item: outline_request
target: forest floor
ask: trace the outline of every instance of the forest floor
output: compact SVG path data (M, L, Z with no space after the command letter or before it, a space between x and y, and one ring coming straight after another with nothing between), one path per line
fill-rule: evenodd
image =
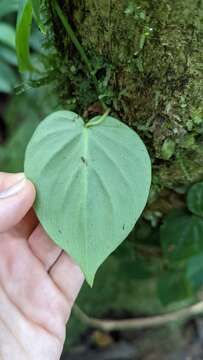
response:
M181 327L174 326L174 324L170 325L170 332L168 327L151 330L124 332L118 332L110 334L103 334L96 331L88 334L81 339L81 343L68 352L64 353L61 360L144 360L203 360L203 317L198 317L198 318L190 320ZM97 339L97 345L94 340Z

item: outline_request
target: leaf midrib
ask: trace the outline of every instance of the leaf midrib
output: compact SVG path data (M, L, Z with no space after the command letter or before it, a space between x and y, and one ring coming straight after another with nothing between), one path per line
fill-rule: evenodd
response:
M82 171L83 171L84 181L84 204L85 206L83 208L84 214L83 212L84 222L84 236L85 242L84 246L85 256L85 270L88 275L89 273L89 265L87 261L88 244L87 243L87 217L88 211L87 206L88 186L88 162L87 164L83 164ZM88 140L89 138L88 133L88 129L84 127L83 131L84 143L83 158L86 160L84 161L88 161Z

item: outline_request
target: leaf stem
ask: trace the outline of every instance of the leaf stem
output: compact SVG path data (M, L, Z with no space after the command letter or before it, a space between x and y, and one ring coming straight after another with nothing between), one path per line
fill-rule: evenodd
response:
M86 123L85 127L91 127L99 124L104 121L108 114L109 114L110 110L111 109L107 109L104 114L97 119L98 120L92 121L91 120Z
M91 327L105 331L109 332L110 331L126 330L139 329L152 328L167 324L171 322L184 321L190 318L199 314L203 313L203 301L199 301L201 302L182 308L184 309L177 310L163 314L153 316L137 318L119 320L107 319L101 319L90 317L85 313L76 305L75 305L73 309L76 316L85 324Z

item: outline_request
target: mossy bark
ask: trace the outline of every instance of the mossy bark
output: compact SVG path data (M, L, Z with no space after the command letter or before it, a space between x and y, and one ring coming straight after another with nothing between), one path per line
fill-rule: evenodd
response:
M49 16L52 22L52 31L57 52L53 57L52 61L57 81L57 90L64 104L85 115L100 111L99 98L111 109L112 113L138 132L148 147L153 165L153 185L151 195L151 202L159 198L161 192L167 189L178 190L203 177L203 43L203 0L197 0L118 0L60 0L59 4L87 55L91 67L97 79L98 86L96 91L90 72L70 38L53 8L47 6Z

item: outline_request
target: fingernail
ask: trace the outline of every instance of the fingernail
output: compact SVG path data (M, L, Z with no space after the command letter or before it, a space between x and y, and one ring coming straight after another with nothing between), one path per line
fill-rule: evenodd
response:
M0 192L0 199L5 199L15 195L21 191L24 187L26 182L26 177L25 179L24 173L21 178L13 185L4 190L5 191Z

